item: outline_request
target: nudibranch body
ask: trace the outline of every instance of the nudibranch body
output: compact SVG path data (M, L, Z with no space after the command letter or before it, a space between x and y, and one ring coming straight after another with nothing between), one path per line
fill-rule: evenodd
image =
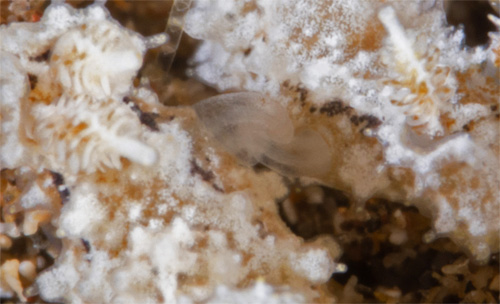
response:
M196 113L202 122L222 145L229 151L236 155L243 162L250 165L261 163L285 175L296 176L322 177L330 170L331 156L327 144L318 132L307 128L296 130L286 109L275 101L255 92L243 92L219 95L202 101L194 106Z

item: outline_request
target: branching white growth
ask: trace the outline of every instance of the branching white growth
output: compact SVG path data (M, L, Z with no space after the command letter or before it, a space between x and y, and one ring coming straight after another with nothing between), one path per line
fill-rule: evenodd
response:
M52 105L39 105L33 108L33 112L38 123L34 135L44 151L52 153L43 153L51 159L52 164L66 164L75 173L80 171L91 172L104 169L104 167L121 168L120 157L124 157L143 165L151 165L156 161L157 157L156 151L137 139L141 127L136 115L132 112L128 106L110 100L99 103L92 102L91 98L83 95L75 96L63 95L57 103Z
M19 124L22 119L19 115L27 116L30 121L19 126L28 138L33 139L40 144L42 159L49 160L45 165L63 170L66 165L74 174L81 171L92 172L106 168L121 168L121 156L143 165L150 165L156 161L157 157L156 151L138 139L141 126L136 114L126 105L121 102L122 98L131 91L132 81L142 64L142 57L148 45L158 44L167 40L164 34L145 39L139 35L124 28L110 18L102 0L82 10L76 10L61 2L55 2L48 7L41 21L36 24L12 24L1 29L7 38L0 48L20 57L19 65L39 79L37 85L29 97L31 103L29 107L20 106L23 102L21 96L12 101L6 97L7 91L2 90L10 107L2 106L2 116L8 110L14 119L2 124L3 129L9 127L13 135L20 134L10 127ZM21 158L22 151L13 145L2 145L2 149L9 148L9 163ZM30 59L34 50L39 53L50 52L49 61L34 61ZM14 106L27 110L20 114L7 108ZM15 138L9 135L9 141L13 142ZM17 88L11 92L23 92ZM19 39L13 39L19 35L23 36ZM24 85L28 86L25 78Z
M402 98L399 102L405 109L405 113L407 116L407 123L411 126L420 126L426 124L429 131L429 135L436 135L444 132L439 122L439 105L442 101L435 94L436 89L432 79L434 75L430 75L425 66L425 62L417 57L414 50L413 43L408 39L403 27L398 20L394 10L391 6L387 6L379 11L378 17L388 32L396 54L396 60L398 64L398 68L405 74L404 77L410 80L410 84L417 88L412 90L407 89L406 96ZM417 96L424 93L424 98Z
M127 31L112 22L106 20L93 22L78 27L67 32L59 38L52 51L51 66L58 80L66 90L71 90L75 95L85 94L93 97L98 100L104 99L113 93L118 98L129 91L131 81L142 64L142 55L145 49L145 44L139 37L130 35Z
M500 18L495 16L495 15L490 14L489 16L488 14L488 19L498 27L496 28L500 30ZM492 32L491 34L493 34Z
M422 62L416 58L411 42L408 39L401 24L399 22L394 10L390 5L380 10L378 17L383 24L390 35L391 40L396 51L399 56L397 56L397 60L404 64L406 64L408 72L416 72L416 81L419 82L425 81L429 78Z

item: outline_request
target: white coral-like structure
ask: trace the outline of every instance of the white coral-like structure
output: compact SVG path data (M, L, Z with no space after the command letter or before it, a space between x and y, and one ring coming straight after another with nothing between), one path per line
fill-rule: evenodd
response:
M59 98L56 104L34 106L31 113L37 118L36 128L33 132L33 138L40 143L40 147L50 160L49 164L58 164L58 169L67 167L74 173L82 171L89 173L99 170L103 171L107 168L122 169L120 157L124 157L134 162L144 165L152 165L157 159L156 151L138 139L141 127L136 114L124 103L119 104L115 101L111 100L96 103L90 96L82 95L72 96L64 95Z
M132 35L113 22L105 20L103 21L93 21L70 30L58 39L51 52L50 66L54 71L55 76L65 89L77 95L87 95L99 100L111 97L112 94L118 97L127 93L130 89L129 85L130 81L135 75L142 64L142 56L145 50L145 43L136 35Z
M396 63L395 70L401 70L401 74L408 79L406 83L402 83L400 92L394 94L403 96L390 101L405 109L404 113L408 116L407 123L412 126L420 126L425 125L427 133L432 136L443 134L443 129L439 121L439 116L441 113L441 108L445 107L447 103L451 103L456 89L456 81L450 72L450 68L436 62L439 55L439 49L430 47L422 56L426 55L430 58L418 59L414 45L408 38L403 28L397 19L395 11L391 6L387 6L379 11L378 16L381 21L388 32L394 49L392 55L396 53ZM392 58L387 58L388 64L393 60Z
M139 35L124 29L109 17L105 8L100 5L93 5L81 11L76 11L65 4L55 4L48 8L40 23L22 27L18 24L12 24L3 29L6 36L2 48L9 52L16 51L19 58L19 63L37 79L33 89L28 96L23 96L22 105L17 105L6 118L5 128L10 133L20 133L28 140L36 143L39 156L18 155L22 152L13 153L9 156L4 156L4 161L15 167L22 157L31 158L36 162L32 165L48 166L54 170L60 170L66 166L75 174L82 172L90 173L107 168L121 169L121 156L142 165L152 165L157 159L157 152L139 139L141 125L137 114L121 100L132 91L131 81L142 64L142 57L146 49L146 40ZM14 40L9 34L21 33L25 36L32 36L32 40L27 42L22 39ZM33 50L40 52L37 56L49 56L48 61L34 60ZM30 117L29 123L20 124L19 120L21 116ZM38 49L31 48L31 43L39 41ZM14 150L23 151L22 146L18 145ZM7 126L17 125L17 129Z

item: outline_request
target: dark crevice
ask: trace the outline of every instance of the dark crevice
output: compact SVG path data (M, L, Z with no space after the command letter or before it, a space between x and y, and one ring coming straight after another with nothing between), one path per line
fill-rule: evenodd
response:
M363 303L386 302L380 294L380 288L399 290L404 297L399 300L403 302L423 302L434 287L438 287L442 290L436 301L447 303L461 299L454 289L438 279L440 277L447 277L464 285L467 292L477 290L470 282L470 276L461 274L449 275L442 272L443 266L450 265L468 257L457 248L450 239L442 238L429 243L423 241L425 233L431 229L431 221L419 213L418 208L380 199L371 199L366 202L364 211L357 210L356 205L343 192L325 187L320 187L323 197L321 202L312 203L308 196L309 188L294 182L290 187L290 194L279 203L280 214L291 231L308 242L320 236L331 235L344 251L337 261L346 265L348 269L346 273L333 273L328 286L345 286L352 277L356 276L358 280L353 290L364 297ZM390 238L392 231L406 230L407 240L400 244L394 244ZM497 257L493 256L488 266L478 266L470 259L470 271L474 272L477 267L498 267ZM406 225L399 227L396 213L406 221ZM495 296L495 291L489 291Z
M445 3L447 20L450 25L463 27L465 35L465 44L470 47L487 44L489 40L488 33L497 30L494 24L488 19L488 14L499 16L491 6L488 1L471 0L462 0L460 1L446 1Z

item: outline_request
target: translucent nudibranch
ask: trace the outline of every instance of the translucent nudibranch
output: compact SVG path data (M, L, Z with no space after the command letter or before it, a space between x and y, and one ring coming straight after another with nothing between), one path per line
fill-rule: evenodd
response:
M194 108L200 120L222 146L244 163L250 165L261 163L285 175L292 176L301 176L318 177L326 173L330 168L331 157L326 142L318 132L310 129L295 129L286 109L276 102L267 98L261 94L253 92L241 92L220 95L206 99L196 104Z

